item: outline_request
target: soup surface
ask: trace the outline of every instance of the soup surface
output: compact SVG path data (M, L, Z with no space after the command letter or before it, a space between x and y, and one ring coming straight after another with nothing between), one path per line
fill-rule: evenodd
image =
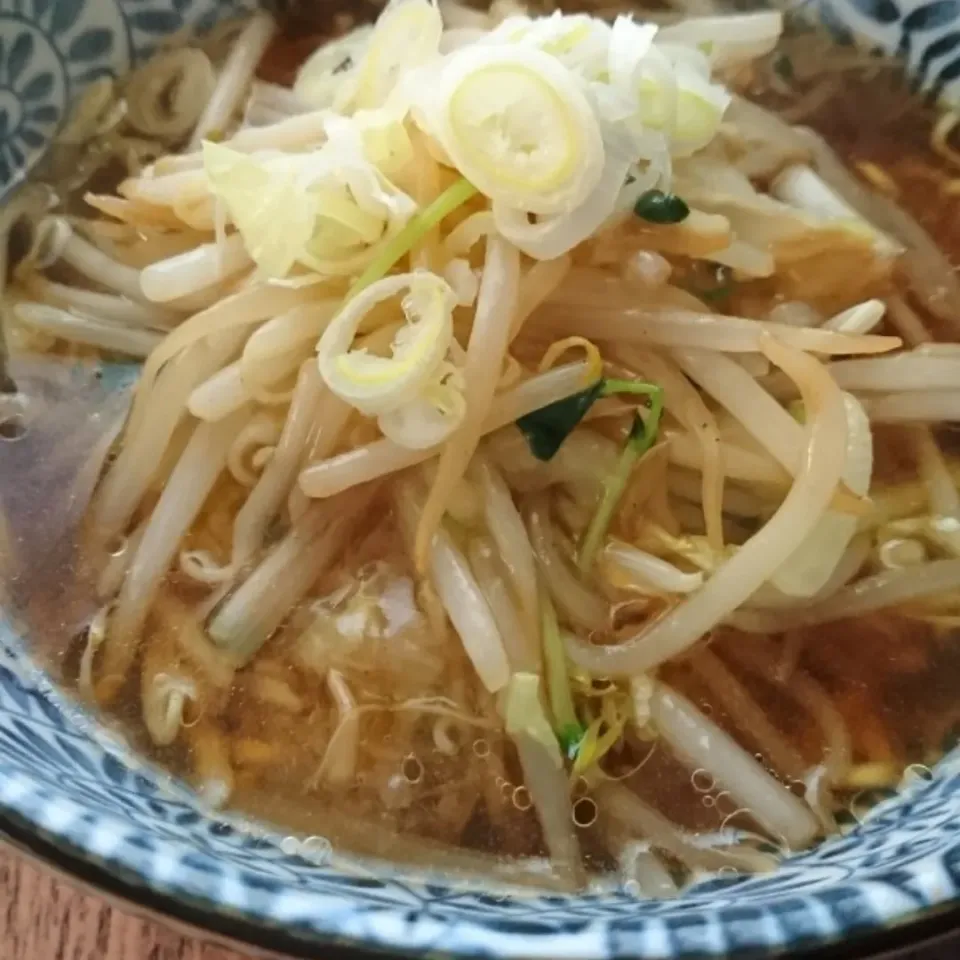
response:
M960 227L960 156L950 144L955 117L912 94L898 67L768 13L686 19L669 11L542 14L499 1L488 11L423 0L394 0L371 25L345 13L279 28L264 14L158 56L127 79L94 86L38 176L7 207L4 319L12 377L29 410L32 370L61 371L48 416L60 432L28 448L37 428L7 420L5 438L32 452L1 474L7 591L62 678L157 760L188 779L208 804L241 810L343 849L561 890L609 879L646 896L669 896L702 872L770 870L780 858L848 828L952 747L960 685L960 465L952 422L960 418L960 288L952 264ZM104 416L96 441L69 455L71 426L89 418L62 371L143 361L131 405ZM23 503L66 532L53 548L24 532Z

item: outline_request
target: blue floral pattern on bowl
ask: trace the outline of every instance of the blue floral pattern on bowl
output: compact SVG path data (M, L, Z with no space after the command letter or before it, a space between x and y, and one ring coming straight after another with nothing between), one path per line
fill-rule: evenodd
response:
M840 43L855 43L865 48L899 57L905 62L917 86L944 98L952 103L960 103L960 0L796 0L788 5L805 11L826 25Z
M39 156L63 120L67 109L87 84L101 77L119 75L146 59L162 40L181 31L203 30L224 19L255 7L254 0L59 0L0 0L0 186L9 187L19 181Z
M350 944L436 956L607 960L615 957L680 958L790 948L833 940L898 923L931 907L960 900L960 755L953 754L929 777L919 777L904 795L879 807L851 833L789 861L772 877L716 877L696 885L677 901L639 902L625 894L501 896L451 884L450 880L330 857L323 843L303 846L240 819L207 816L184 787L128 754L123 744L57 691L27 657L13 626L0 621L0 820L25 825L44 841L96 867L225 922L239 918L265 931L282 930L312 944ZM255 0L0 0L0 194L20 181L64 120L65 112L86 84L104 75L118 75L142 60L166 37L186 29L202 29L252 6ZM904 57L920 86L960 102L960 0L802 0L798 5L822 19L839 39Z

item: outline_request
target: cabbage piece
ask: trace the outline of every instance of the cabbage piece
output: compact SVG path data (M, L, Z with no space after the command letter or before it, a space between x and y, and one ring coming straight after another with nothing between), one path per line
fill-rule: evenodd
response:
M875 250L880 256L897 256L903 252L903 247L895 240L873 226L851 207L816 173L808 165L796 164L782 170L771 186L771 193L784 202L837 225L841 225L852 232L858 232L871 239Z
M228 147L208 142L203 143L204 168L212 193L223 203L230 218L244 239L248 253L265 275L276 278L285 277L297 262L322 275L346 275L360 271L383 244L397 235L416 210L416 202L393 185L365 155L365 128L342 118L332 117L327 125L328 141L320 150L304 154L243 154Z
M381 116L350 120L332 116L326 123L328 142L306 166L310 192L323 194L314 231L300 259L304 265L324 274L343 275L358 272L372 260L380 248L399 233L416 211L416 203L388 179L374 161L393 166L405 162L404 155L410 148L401 125Z
M241 234L250 256L268 276L284 277L297 261L314 230L318 213L317 202L302 190L297 173L302 163L302 158L275 155L267 158L248 155L209 141L203 141L204 169L212 191L225 205L230 218Z
M776 197L760 193L742 172L727 163L701 155L677 163L673 187L692 207L726 217L733 231L733 242L728 250L712 253L710 258L734 267L749 276L771 275L779 261L796 260L809 251L815 252L825 243L835 246L837 237L844 237L869 253L871 246L878 256L884 256L883 250L874 241L876 234L865 222L855 217L831 215L815 206L799 207Z

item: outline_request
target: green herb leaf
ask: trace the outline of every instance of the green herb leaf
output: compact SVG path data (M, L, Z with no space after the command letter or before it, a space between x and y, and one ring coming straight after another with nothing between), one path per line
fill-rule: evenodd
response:
M518 419L516 423L526 438L531 451L536 458L543 461L549 461L557 452L565 440L581 421L595 401L604 391L605 380L600 379L584 390L538 409Z
M658 224L674 224L682 222L689 216L690 210L685 201L673 194L669 194L657 189L652 189L644 192L637 200L634 206L634 213L639 217L650 222Z
M656 396L662 388L644 381L609 378L599 380L584 390L531 412L515 421L523 433L534 456L543 461L549 461L557 452L565 440L581 421L598 398L622 394Z

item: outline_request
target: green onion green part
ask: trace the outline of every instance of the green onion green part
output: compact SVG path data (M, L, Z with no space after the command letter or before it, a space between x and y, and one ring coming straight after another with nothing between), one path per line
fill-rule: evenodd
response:
M576 712L571 689L566 655L555 610L551 601L545 590L541 590L541 628L545 671L550 709L555 731L564 754L569 757L571 749L582 739L584 731Z
M347 294L348 300L372 284L386 276L399 260L432 229L443 221L448 215L468 201L478 192L476 187L465 179L460 179L448 188L426 207L411 218L402 230L384 248L377 258L372 261L354 283Z
M585 533L578 556L578 565L583 572L589 570L604 539L613 516L629 481L633 468L639 460L653 445L657 436L663 409L663 392L661 387L646 382L610 379L605 381L602 395L625 394L643 395L649 397L649 408L646 419L636 414L626 443L613 474L604 481L601 501Z

